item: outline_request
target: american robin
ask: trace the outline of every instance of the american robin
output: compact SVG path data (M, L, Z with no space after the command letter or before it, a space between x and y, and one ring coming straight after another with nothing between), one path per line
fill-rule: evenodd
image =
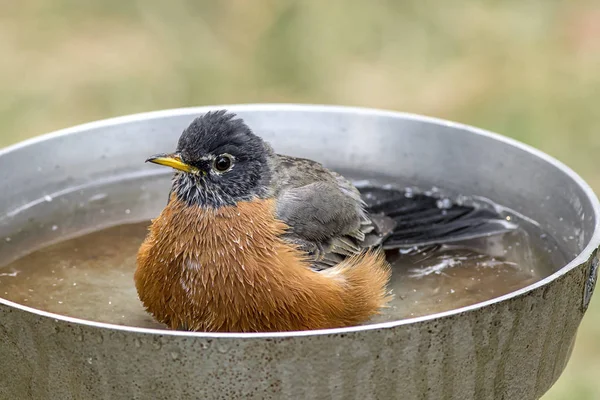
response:
M496 216L487 211L465 206L442 207L430 195L406 196L404 192L369 187L361 192L351 182L315 161L276 154L270 145L253 133L243 120L224 110L207 113L195 119L183 132L174 153L155 155L146 161L175 169L168 204L152 223L147 237L139 250L134 278L140 300L155 319L173 329L216 332L261 332L305 330L344 327L363 323L386 306L392 296L386 287L391 273L383 250L493 233L507 228L501 224L489 224ZM381 200L368 206L365 199L374 197Z

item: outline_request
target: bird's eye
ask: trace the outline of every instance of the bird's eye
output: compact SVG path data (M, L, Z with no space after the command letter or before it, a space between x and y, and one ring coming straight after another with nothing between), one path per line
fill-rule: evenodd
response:
M232 166L233 162L232 156L231 156L227 154L222 154L215 158L214 163L214 167L217 171L221 172L225 172L229 170Z

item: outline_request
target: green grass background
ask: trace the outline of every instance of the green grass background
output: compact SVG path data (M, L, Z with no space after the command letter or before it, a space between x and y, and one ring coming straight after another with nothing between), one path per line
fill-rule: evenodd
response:
M156 109L226 103L263 102L299 102L369 106L419 113L476 125L524 141L568 163L600 192L600 170L596 162L600 148L600 4L597 0L559 0L401 1L322 1L229 0L225 1L91 0L0 0L0 147L53 130L92 120ZM565 373L544 399L600 399L600 294L596 296L581 326L576 349Z

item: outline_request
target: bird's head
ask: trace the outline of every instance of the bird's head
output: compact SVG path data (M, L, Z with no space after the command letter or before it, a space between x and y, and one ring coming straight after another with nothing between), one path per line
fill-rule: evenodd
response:
M267 194L271 173L269 159L273 154L270 146L252 132L243 120L224 110L220 110L207 113L195 119L183 132L174 153L158 154L151 157L146 161L176 169L172 190L179 200L191 205L196 205L209 208L216 208L235 205L238 201L246 201L256 197L263 197Z

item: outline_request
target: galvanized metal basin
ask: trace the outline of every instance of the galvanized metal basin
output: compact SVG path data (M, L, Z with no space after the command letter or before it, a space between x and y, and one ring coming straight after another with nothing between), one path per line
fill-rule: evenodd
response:
M447 186L461 193L484 196L542 223L543 229L563 241L559 244L572 256L572 261L546 279L516 292L483 303L426 317L345 329L279 334L204 334L132 328L80 320L38 311L0 298L0 399L160 399L191 398L263 399L267 398L314 399L537 399L556 381L569 359L579 324L589 303L597 275L600 234L600 206L593 192L578 175L549 156L519 143L485 131L440 120L392 112L340 107L281 105L239 105L226 107L240 114L254 130L274 145L278 152L315 159L336 170L387 175L401 183ZM42 235L19 239L18 230L27 224L19 212L54 194L80 188L101 180L116 180L149 172L143 161L147 155L172 148L184 126L209 108L191 108L135 115L87 124L47 135L0 151L0 237L15 237L10 246L0 242L0 263L12 259L50 240ZM86 214L67 228L66 235L113 224L153 218L165 204L167 187L163 196L147 199L131 213ZM53 210L58 213L66 206L57 203Z

